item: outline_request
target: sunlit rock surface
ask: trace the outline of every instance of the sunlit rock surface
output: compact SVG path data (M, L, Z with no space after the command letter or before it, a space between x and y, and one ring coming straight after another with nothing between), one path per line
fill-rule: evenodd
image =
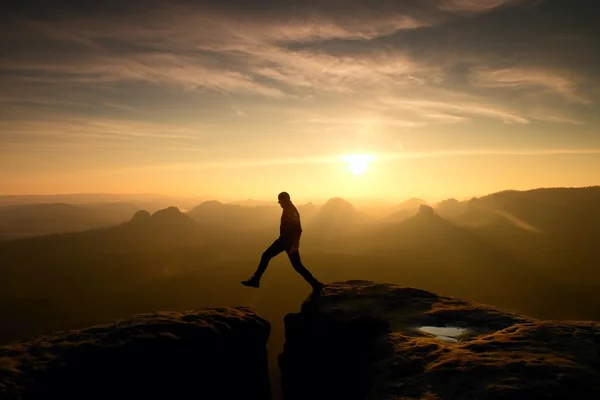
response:
M539 321L459 299L439 296L422 290L362 281L328 284L319 297L307 299L299 313L286 315L286 341L284 353L279 356L285 400L308 399L424 399L600 399L600 324L592 322L573 322ZM431 328L453 328L427 332Z
M52 335L14 343L0 348L0 399L145 399L153 398L174 399L269 399L266 345L270 332L270 323L247 307L232 308L213 308L184 312L162 312L140 315L108 324L85 329L62 332Z

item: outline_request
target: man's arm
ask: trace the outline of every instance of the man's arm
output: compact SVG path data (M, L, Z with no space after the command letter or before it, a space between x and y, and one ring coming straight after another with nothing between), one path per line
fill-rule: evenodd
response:
M292 245L289 252L292 253L294 253L298 251L300 238L301 234L300 232L295 232L293 236L292 237Z

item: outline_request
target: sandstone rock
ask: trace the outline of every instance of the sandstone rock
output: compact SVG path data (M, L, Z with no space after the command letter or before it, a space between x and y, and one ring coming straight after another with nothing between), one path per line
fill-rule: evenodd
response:
M153 398L176 399L200 398L211 399L252 399L261 400L269 398L266 345L270 330L270 323L246 307L232 308L214 308L185 312L160 312L140 315L112 323L80 330L61 332L52 336L40 337L0 347L0 399L140 399Z
M148 211L144 210L138 210L134 215L131 220L132 223L140 223L147 220L151 218L151 215Z
M600 324L595 322L539 321L460 299L440 296L418 289L361 281L328 284L318 298L306 300L299 313L286 315L286 344L279 360L285 399L378 399L384 400L440 399L600 399ZM425 326L462 328L462 334L453 338L432 335L420 329Z

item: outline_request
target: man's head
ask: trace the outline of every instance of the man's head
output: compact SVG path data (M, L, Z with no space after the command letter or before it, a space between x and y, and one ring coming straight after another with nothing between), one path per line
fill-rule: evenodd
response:
M289 193L285 192L281 192L278 196L278 202L282 208L291 203L291 199Z

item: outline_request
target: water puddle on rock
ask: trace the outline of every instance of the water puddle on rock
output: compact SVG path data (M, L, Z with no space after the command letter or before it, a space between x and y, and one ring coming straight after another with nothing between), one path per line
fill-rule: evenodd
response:
M418 328L418 330L431 334L435 336L439 339L448 342L458 342L457 337L461 335L467 331L467 328L449 327L439 327L427 326L423 326Z

